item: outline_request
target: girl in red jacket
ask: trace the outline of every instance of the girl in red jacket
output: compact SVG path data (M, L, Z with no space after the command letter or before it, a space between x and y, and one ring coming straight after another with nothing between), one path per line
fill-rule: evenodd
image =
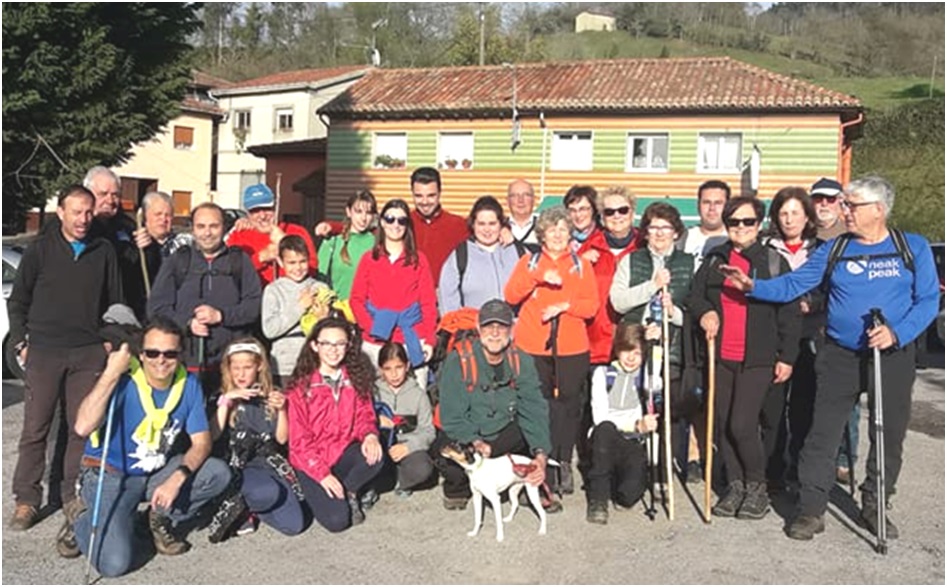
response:
M372 396L375 371L369 359L360 349L360 341L353 326L343 319L330 317L319 321L308 336L293 373L287 395L289 402L289 460L296 470L308 505L317 521L330 532L338 532L364 521L364 515L359 505L358 492L381 471L382 463L382 448L378 438Z

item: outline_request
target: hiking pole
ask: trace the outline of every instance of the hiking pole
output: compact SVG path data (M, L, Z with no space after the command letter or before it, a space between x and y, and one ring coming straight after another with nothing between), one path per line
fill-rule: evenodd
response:
M873 350L874 374L874 410L876 485L876 511L877 515L876 530L876 551L883 555L887 554L886 504L884 467L885 463L884 437L883 398L881 358L881 350L876 346ZM877 328L885 324L880 308L871 308L870 314L873 327Z
M141 268L146 296L146 297L150 297L150 281L148 273L147 263L145 253L143 249L138 247ZM143 209L139 208L136 214L137 227L140 229L144 227L143 214Z
M558 346L559 314L550 319L550 335L545 347L551 351L553 376L553 386L552 395L553 399L558 399L560 394L559 383L558 356ZM556 469L556 474L558 478L557 488L561 493L561 467ZM564 465L571 467L571 462ZM564 455L557 455L561 458Z
M654 521L656 514L656 497L654 488L656 460L654 457L655 441L655 434L653 430L648 432L645 438L648 463L648 482L650 498L650 507L647 507L645 512L650 521ZM644 369L646 384L647 398L646 415L654 415L655 410L654 403L654 395L655 387L653 374L650 375L646 364ZM650 348L646 356L650 356L651 353Z
M844 435L846 458L849 471L849 477L850 495L855 496L856 492L855 471L852 442L851 444L851 433L850 422L846 421Z
M671 410L670 406L671 400L669 354L669 318L667 310L661 312L662 324L662 335L663 357L664 404L663 409L665 444L664 448L667 485L667 499L668 517L670 521L674 521L674 509L672 449L671 424ZM668 287L663 285L661 296L668 295Z
M711 523L712 472L713 468L713 446L714 414L715 388L715 336L707 339L708 351L708 383L705 450L706 452L704 478L705 482L704 495L704 517L707 524Z
M90 537L85 583L91 585L91 573L93 565L93 559L101 504L101 500L108 450L108 446L111 436L117 394L114 389L108 407L104 440L102 444L102 453L100 463L92 515L92 527Z
M275 228L279 230L279 213L281 194L281 181L282 173L277 173L276 188L276 194L274 210L274 216ZM279 276L279 264L273 259L273 281L277 280Z

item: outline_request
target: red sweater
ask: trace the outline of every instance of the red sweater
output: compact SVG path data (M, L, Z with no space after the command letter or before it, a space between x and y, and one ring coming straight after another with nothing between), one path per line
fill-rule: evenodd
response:
M235 231L230 234L227 240L228 245L239 247L248 254L261 280L261 285L265 286L284 274L275 259L262 264L259 259L259 253L271 243L270 235L253 229L246 230ZM314 275L317 269L318 259L312 239L306 229L299 225L285 222L281 222L278 226L286 235L297 235L303 237L309 252L309 263L310 275Z
M608 364L611 359L611 352L615 326L620 319L620 315L614 310L609 299L610 288L619 262L624 257L637 249L637 238L632 238L629 244L617 256L613 254L606 240L604 231L599 230L592 234L579 249L577 253L580 257L587 251L592 250L598 251L600 258L592 265L597 282L600 305L594 318L588 325L588 332L591 364Z
M349 301L357 323L363 331L363 339L374 343L369 333L372 325L372 319L367 309L367 303L371 303L375 308L398 311L404 310L415 302L420 302L422 321L414 327L423 342L434 345L437 316L435 291L430 269L426 256L419 251L417 266L405 266L403 253L392 263L386 255L374 260L371 250L362 256L355 273ZM395 328L392 337L393 342L404 343L404 337L400 328Z
M442 265L453 250L470 235L466 221L463 217L454 214L440 208L431 218L426 218L413 209L411 215L417 250L423 253L427 258L434 284L438 284Z
M746 295L732 285L730 278L725 278L723 285L721 299L722 316L721 321L722 325L720 355L721 359L743 363L745 357L746 345L747 305ZM738 267L746 274L750 274L750 261L736 250L732 250L728 262L731 265Z
M323 381L322 375L317 371L312 375L308 386L298 385L287 392L289 433L289 461L296 468L304 472L315 481L320 482L331 473L331 467L335 465L347 447L354 442L361 442L370 434L378 435L372 398L358 395L349 380L347 372L343 367L338 401L334 399L331 386Z

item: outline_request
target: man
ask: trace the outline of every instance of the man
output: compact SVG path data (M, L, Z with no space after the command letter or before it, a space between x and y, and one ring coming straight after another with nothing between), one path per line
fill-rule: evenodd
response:
M464 509L471 494L466 473L456 464L440 456L440 449L450 442L471 443L480 454L488 458L514 453L523 454L532 453L535 467L525 479L533 485L541 485L545 479L547 455L551 449L548 408L540 390L539 378L530 356L511 346L511 328L514 320L512 308L504 301L496 299L484 304L478 314L479 340L470 341L470 354L463 356L455 349L445 360L439 376L441 430L431 450L437 466L444 478L444 507L449 510ZM466 380L475 374L476 381Z
M410 186L416 208L411 213L417 249L427 257L435 284L439 283L439 278L442 265L450 254L469 234L466 220L462 217L442 209L440 204L441 188L440 174L436 169L428 167L420 167L413 172L410 179Z
M96 198L85 188L74 184L60 193L57 207L58 229L45 231L38 241L27 249L21 261L8 303L11 342L25 368L24 418L12 486L17 506L11 522L13 530L26 530L36 522L42 496L41 480L45 469L46 440L57 404L63 398L64 418L70 429L65 446L61 492L63 505L75 499L75 487L83 441L72 429L80 403L88 392L105 362L106 352L100 332L100 318L111 304L123 301L116 252L105 239L89 237Z
M852 182L845 188L842 204L844 222L851 237L834 266L829 267L829 254L836 240L816 250L807 263L792 272L773 280L753 280L734 267L722 267L736 286L760 300L785 303L818 286L827 277L828 308L825 346L818 351L816 360L817 386L812 425L799 458L800 493L797 514L787 530L788 537L805 541L824 530L824 514L835 478L835 459L838 443L853 404L871 385L873 349L881 349L884 418L885 494L894 493L902 462L902 446L910 416L912 387L915 377L915 340L938 314L939 283L929 243L920 235L894 232L886 226L896 196L893 187L883 178L870 176ZM876 493L875 437L872 433L862 493L861 523L874 533L879 505ZM871 325L870 309L879 307L887 323L879 326ZM898 528L887 521L888 538L897 538ZM874 421L874 396L869 392L870 423ZM903 241L911 254L902 251L897 243Z
M144 251L149 281L153 284L163 261L169 257L180 248L191 244L192 236L187 233L178 233L172 230L173 212L173 200L166 192L154 191L146 194L142 199L141 203L144 219L144 225L135 231L134 239L137 246Z
M843 196L841 184L833 179L822 178L812 185L810 193L817 215L817 238L827 241L846 232L846 226L842 214L842 206L841 201Z
M699 269L706 252L727 241L727 232L723 224L722 215L724 206L731 196L731 190L728 184L719 180L708 180L700 185L697 193L698 203L699 225L691 228L687 231L686 237L677 244L683 251L695 257L694 273Z
M129 570L135 552L134 527L138 505L143 501L150 502L149 525L157 551L165 556L185 553L189 545L175 534L175 525L194 517L201 506L221 493L228 486L231 476L229 468L223 461L209 457L212 443L200 383L180 365L181 331L173 322L159 317L144 329L140 355L133 360L126 343L110 355L105 369L80 407L75 429L78 434L88 439L83 457L79 505L69 516L73 527L64 529L57 539L57 549L62 557L73 558L93 547L92 562L100 574L110 577L122 575ZM101 462L105 457L105 464L95 544L90 544ZM179 449L182 432L190 438L190 446L182 455ZM105 438L109 409L113 412L112 436Z
M164 316L175 322L188 336L184 344L184 361L191 371L202 372L202 382L207 393L215 393L219 379L218 366L223 349L232 339L250 334L260 316L262 291L259 278L249 258L240 248L226 246L223 242L224 212L218 205L210 202L198 205L192 212L192 220L194 247L182 247L163 264L154 283L148 305L149 317Z
M536 213L534 213L535 201L534 189L531 183L523 179L517 179L510 183L507 190L507 202L510 213L509 228L512 234L512 241L520 244L531 253L540 251L540 247L535 230Z
M239 247L249 256L259 276L260 282L263 287L275 280L283 274L278 262L278 250L279 242L285 235L297 235L303 238L309 251L309 273L315 275L318 260L312 239L306 229L299 225L287 222L279 222L275 215L276 200L272 191L264 184L257 184L247 187L243 195L243 207L248 213L247 221L237 221L234 230L227 236L227 243L231 246Z

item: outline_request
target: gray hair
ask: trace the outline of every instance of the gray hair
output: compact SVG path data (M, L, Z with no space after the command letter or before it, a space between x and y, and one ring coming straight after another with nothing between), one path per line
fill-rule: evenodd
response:
M565 221L570 232L575 228L567 209L563 206L554 206L544 210L540 213L536 223L536 232L537 238L540 244L544 244L545 233L547 229L558 224L561 221Z
M844 190L846 194L858 195L866 202L877 202L881 203L886 216L890 214L895 202L895 191L893 186L888 180L876 175L869 175L853 180L847 184Z
M144 212L147 212L150 206L157 200L162 200L168 204L173 209L173 201L170 195L161 191L153 191L148 193L142 198L141 207Z
M120 177L107 167L99 165L93 167L88 170L83 180L83 186L91 190L94 178L100 175L107 175L113 179L120 190L121 186L121 181Z

